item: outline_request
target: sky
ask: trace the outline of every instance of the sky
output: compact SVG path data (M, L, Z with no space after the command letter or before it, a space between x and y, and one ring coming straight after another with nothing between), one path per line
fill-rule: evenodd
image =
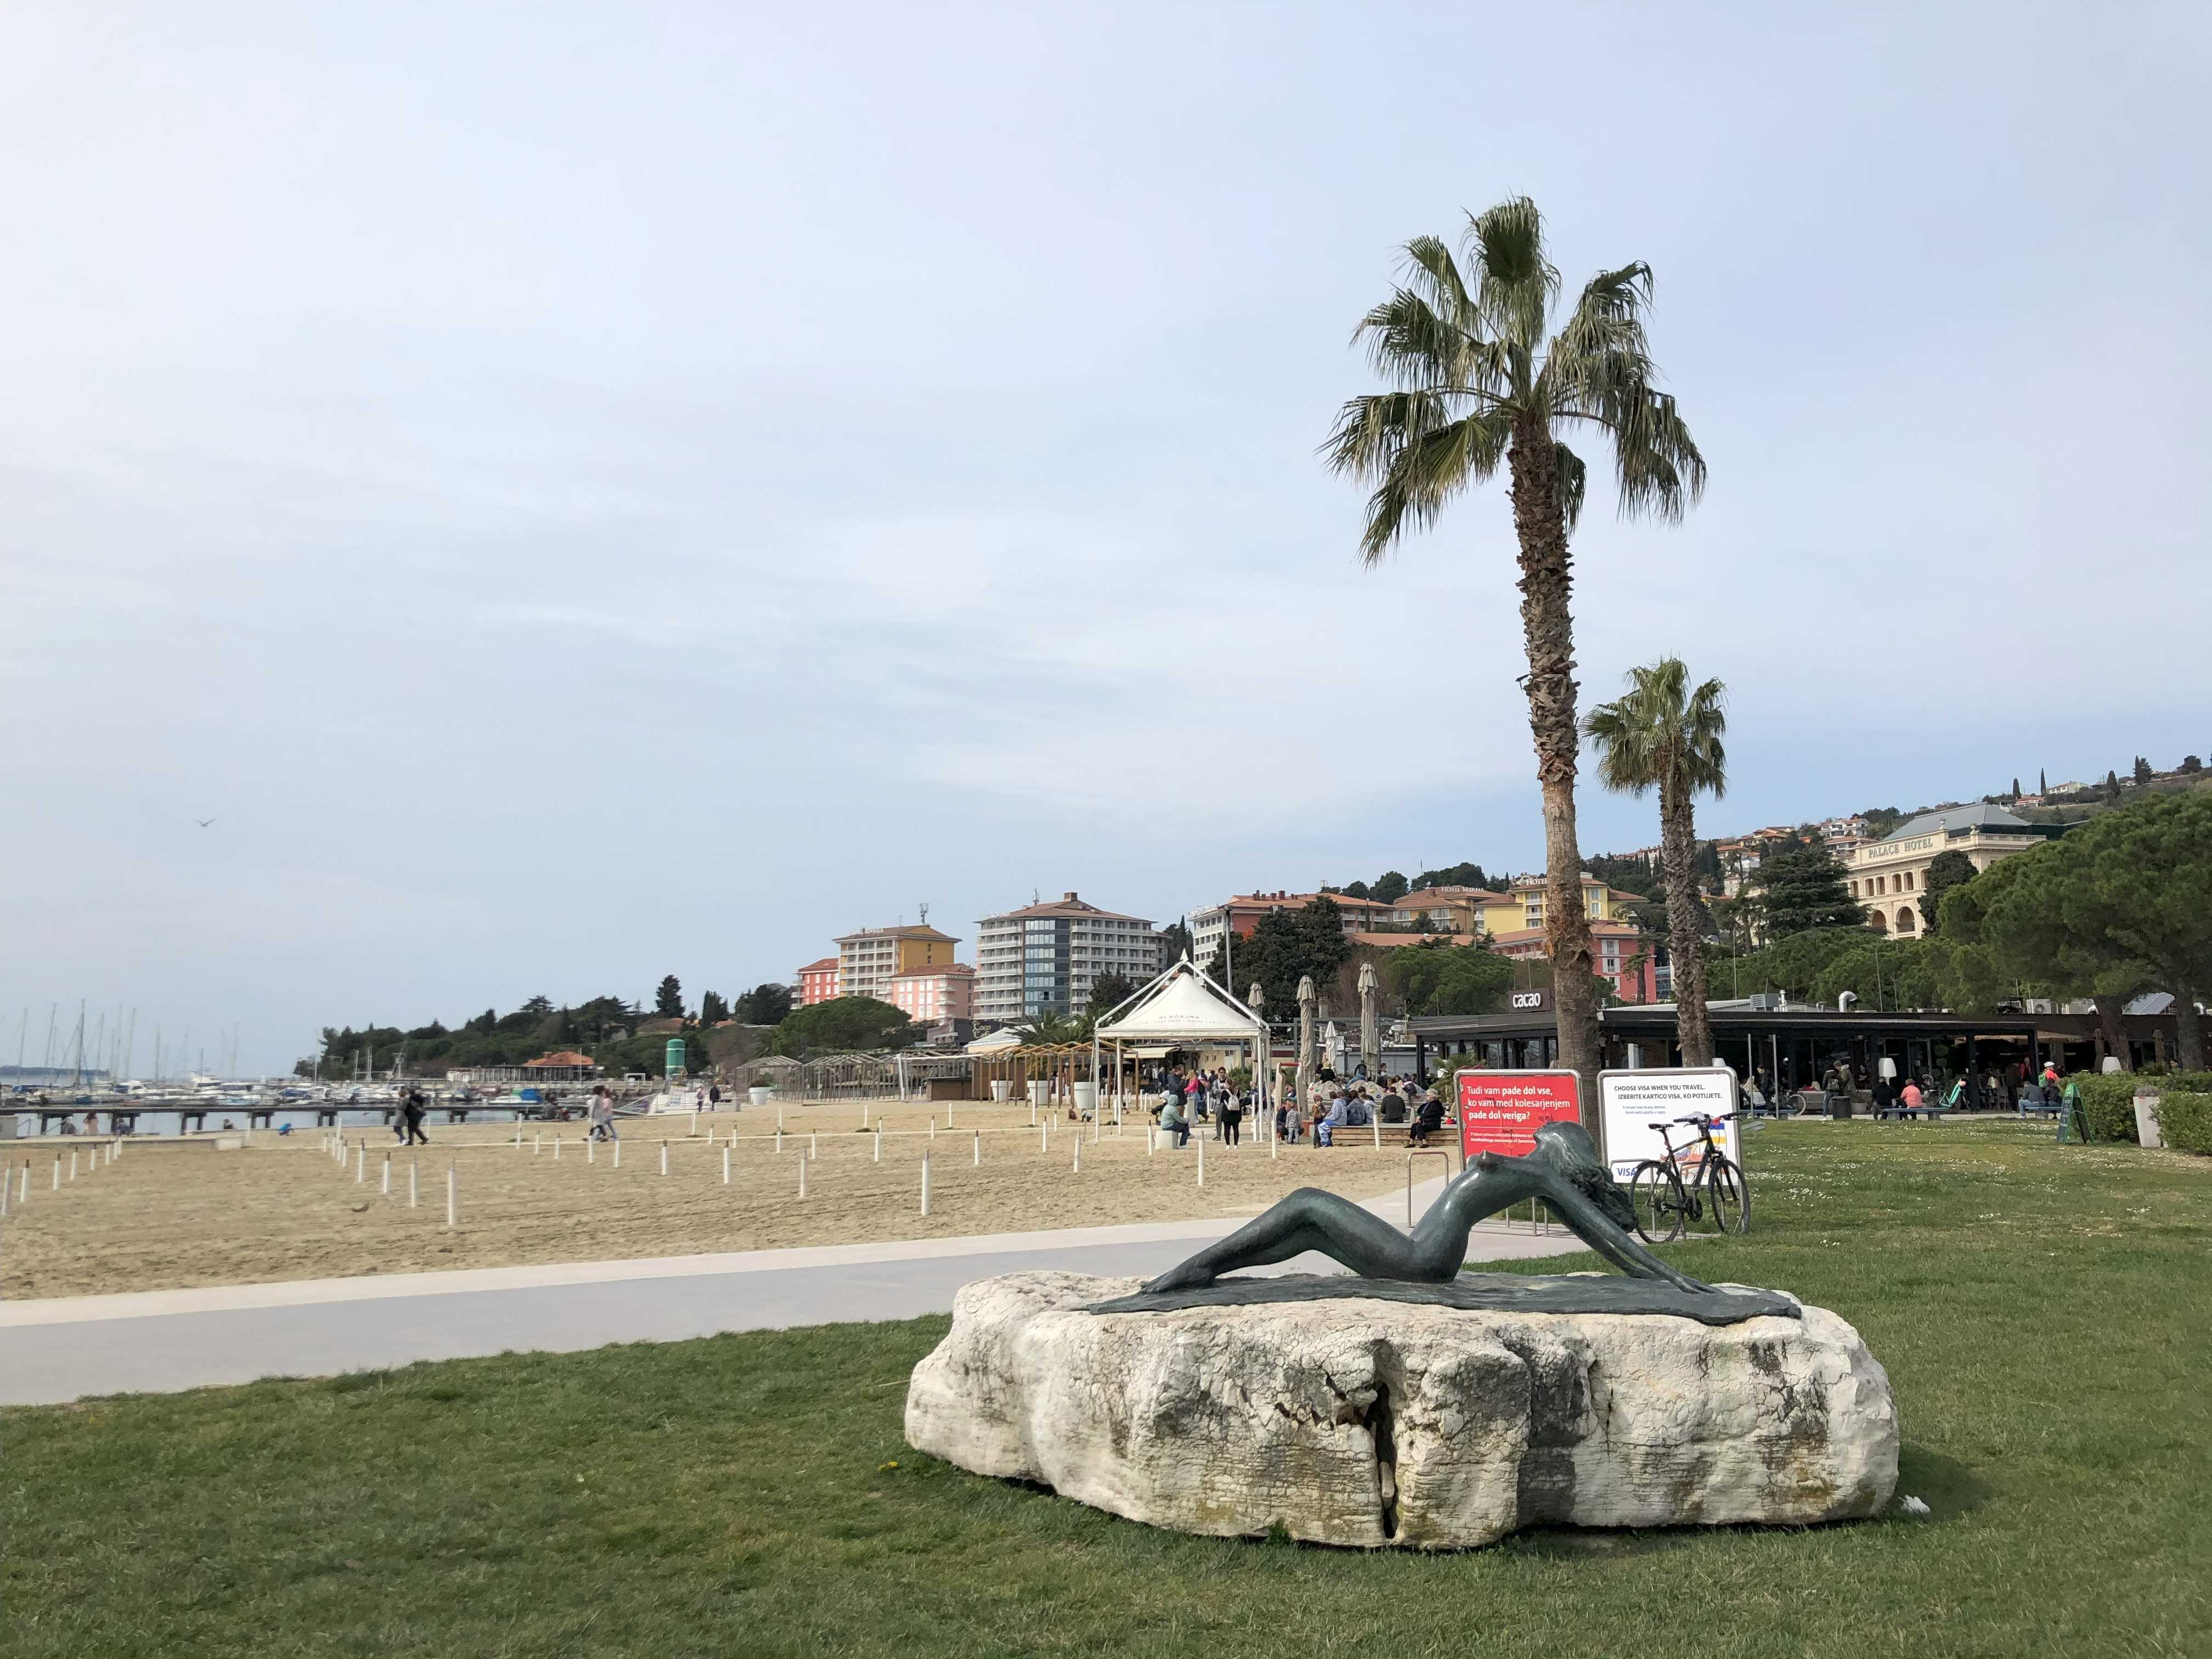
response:
M1363 495L1316 459L1337 405L1375 385L1351 331L1393 283L1401 245L1516 193L1538 201L1565 282L1638 258L1655 270L1654 354L1711 467L1705 498L1679 527L1620 520L1598 489L1574 544L1583 703L1668 652L1730 687L1729 793L1700 811L1709 831L1962 797L2212 750L2203 654L2207 127L2212 18L2202 7L1143 6L18 4L0 15L0 1062L40 1060L51 1009L137 1010L137 1057L235 1029L241 1071L286 1070L325 1024L451 1023L489 1006L784 981L842 932L928 916L972 951L975 919L1061 891L1164 922L1226 896L1476 860L1495 873L1542 863L1506 499L1480 488L1371 572L1356 556ZM1584 785L1585 851L1653 842L1655 809Z

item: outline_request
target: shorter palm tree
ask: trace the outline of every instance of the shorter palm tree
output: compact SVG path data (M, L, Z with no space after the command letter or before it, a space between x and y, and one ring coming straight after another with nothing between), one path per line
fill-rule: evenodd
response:
M1692 797L1701 789L1718 799L1725 791L1725 686L1715 678L1691 689L1683 661L1669 657L1629 672L1625 696L1590 710L1583 729L1598 751L1600 777L1607 787L1638 797L1656 787L1660 799L1662 872L1665 888L1679 1036L1685 1066L1708 1066L1714 1055L1707 1008L1698 897L1692 866L1696 843Z

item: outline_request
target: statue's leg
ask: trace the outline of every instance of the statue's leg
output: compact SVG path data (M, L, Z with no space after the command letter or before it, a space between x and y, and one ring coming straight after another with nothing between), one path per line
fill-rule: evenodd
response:
M1322 1189L1301 1188L1236 1232L1199 1252L1144 1287L1152 1292L1203 1285L1235 1268L1277 1263L1311 1249L1325 1255L1364 1276L1400 1279L1428 1278L1411 1238L1395 1226L1348 1200Z

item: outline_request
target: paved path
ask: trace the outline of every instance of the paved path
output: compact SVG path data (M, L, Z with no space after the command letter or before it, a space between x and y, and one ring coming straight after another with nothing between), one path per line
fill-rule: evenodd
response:
M1154 1274L1243 1223L1243 1218L870 1244L306 1281L0 1303L0 1404L43 1404L114 1392L163 1392L279 1376L314 1376L513 1351L573 1352L617 1342L680 1340L732 1331L903 1318L950 1310L955 1291L970 1279L1024 1268L1062 1268L1107 1275ZM1583 1246L1559 1229L1542 1237L1486 1224L1474 1231L1472 1260L1558 1255ZM1336 1264L1309 1254L1267 1272L1334 1272ZM1367 1206L1403 1224L1407 1199L1395 1194ZM1424 1211L1443 1183L1434 1180L1415 1193L1415 1212Z

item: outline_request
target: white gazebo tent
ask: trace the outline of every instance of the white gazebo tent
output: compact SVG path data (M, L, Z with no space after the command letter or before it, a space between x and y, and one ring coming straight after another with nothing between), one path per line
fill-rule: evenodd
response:
M1092 1036L1094 1085L1101 1074L1101 1045L1111 1043L1114 1050L1117 1121L1123 1047L1152 1048L1191 1046L1201 1043L1249 1045L1251 1050L1256 1114L1262 1139L1272 1137L1273 1121L1267 1073L1272 1038L1261 1018L1200 971L1186 956L1149 984L1095 1021Z

